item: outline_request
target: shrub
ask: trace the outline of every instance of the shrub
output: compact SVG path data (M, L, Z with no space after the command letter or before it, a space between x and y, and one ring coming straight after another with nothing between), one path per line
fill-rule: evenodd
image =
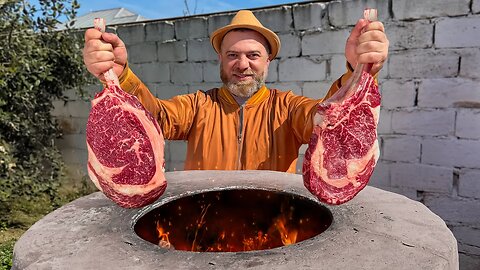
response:
M8 0L0 6L0 181L0 221L12 226L30 226L35 217L29 218L32 208L40 214L49 213L56 205L56 200L63 171L63 162L53 140L61 135L61 131L51 114L53 108L52 101L63 98L64 91L85 85L90 78L84 68L80 50L82 41L80 36L69 29L58 31L56 27L61 19L69 21L73 19L79 6L76 0L70 1L40 0L37 7L30 5L28 1Z

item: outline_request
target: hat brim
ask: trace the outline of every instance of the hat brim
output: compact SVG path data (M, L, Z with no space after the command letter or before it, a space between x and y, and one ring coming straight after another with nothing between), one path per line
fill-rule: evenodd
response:
M280 49L281 45L279 37L272 31L266 28L253 25L249 24L237 24L233 25L228 25L216 30L212 35L210 39L213 47L216 52L220 54L221 44L223 39L226 34L230 31L234 29L245 28L253 30L258 32L267 39L270 46L270 60L274 59L277 55Z

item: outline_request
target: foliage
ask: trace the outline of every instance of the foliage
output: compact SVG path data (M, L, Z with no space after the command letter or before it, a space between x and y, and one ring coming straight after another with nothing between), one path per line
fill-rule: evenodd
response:
M0 6L0 174L0 222L12 226L27 227L39 217L30 215L32 210L41 215L53 210L58 204L58 191L63 173L63 162L53 140L62 134L58 125L51 115L53 100L62 98L65 90L77 88L87 83L88 77L82 63L80 37L69 29L62 31L55 30L61 18L71 22L79 6L76 0L39 0L38 7L30 5L28 1L8 0Z
M9 269L12 267L12 255L13 251L14 241L12 240L13 241L9 241L6 243L0 243L0 270Z

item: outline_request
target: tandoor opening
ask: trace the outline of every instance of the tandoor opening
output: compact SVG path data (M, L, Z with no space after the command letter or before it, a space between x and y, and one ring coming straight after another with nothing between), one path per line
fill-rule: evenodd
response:
M171 249L198 252L233 252L269 249L292 244L311 238L325 231L332 223L332 214L327 208L307 198L289 193L254 189L235 189L231 190L210 191L180 198L155 208L138 219L134 229L138 236L156 245Z

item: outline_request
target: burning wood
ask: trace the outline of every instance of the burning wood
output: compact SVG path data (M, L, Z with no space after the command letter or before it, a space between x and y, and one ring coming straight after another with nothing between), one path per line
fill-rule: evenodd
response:
M317 235L326 230L331 223L332 217L328 211L307 199L290 194L261 190L226 190L206 192L179 198L154 209L140 218L135 225L135 232L142 238L158 246L171 249L198 252L233 252L270 249L297 243Z
M298 229L288 227L287 220L292 218L293 212L293 208L289 208L289 212L282 211L280 215L273 220L266 233L259 230L256 232L256 236L247 237L247 235L240 236L235 233L243 230L247 225L243 224L241 228L232 228L230 234L225 230L221 231L215 241L207 246L204 246L206 236L208 229L205 218L207 212L211 204L201 206L202 210L200 216L197 220L195 226L194 238L191 245L190 251L225 252L259 250L272 248L276 239L280 239L284 246L296 243L297 239ZM157 221L157 229L159 240L159 246L166 248L174 248L169 239L169 233L161 226L159 221ZM242 249L238 244L238 237L243 237L242 244Z

